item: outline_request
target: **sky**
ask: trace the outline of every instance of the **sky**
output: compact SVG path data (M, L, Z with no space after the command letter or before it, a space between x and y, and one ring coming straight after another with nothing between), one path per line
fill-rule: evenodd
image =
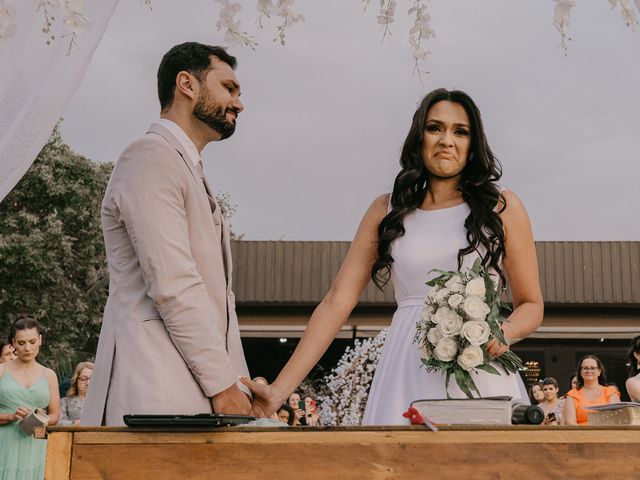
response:
M305 21L288 28L285 47L275 42L277 21L267 21L261 31L256 26L255 1L238 0L244 6L238 18L259 43L255 51L238 46L229 50L239 61L236 73L241 85L245 111L239 115L235 134L227 140L208 144L203 153L205 174L213 189L229 193L238 210L232 220L233 230L248 240L350 240L373 198L391 190L398 169L399 152L421 97L436 87L466 90L480 108L490 146L503 165L502 185L517 193L529 211L535 240L640 240L640 31L625 27L619 9L611 10L608 0L581 1L572 11L567 55L560 47L560 36L552 26L554 3L550 0L451 0L430 2L431 26L437 35L425 45L431 53L424 67L429 73L415 76L408 37L411 20L405 13L410 2L400 0L390 36L384 38L376 19L378 2L372 1L365 12L361 0L297 0L294 8L305 16ZM184 40L223 45L222 34L215 29L219 5L212 0L152 0L152 12L140 0L121 0L83 81L64 114L62 134L74 150L96 161L115 161L127 144L140 136L159 115L156 87L157 67L164 52Z

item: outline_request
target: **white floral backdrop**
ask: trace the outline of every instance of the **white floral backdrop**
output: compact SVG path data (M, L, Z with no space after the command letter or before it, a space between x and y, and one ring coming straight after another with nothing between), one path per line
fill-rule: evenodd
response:
M104 0L85 2L81 0L0 0L0 102L0 202L6 196L25 173L45 143L83 77L117 3L117 0Z

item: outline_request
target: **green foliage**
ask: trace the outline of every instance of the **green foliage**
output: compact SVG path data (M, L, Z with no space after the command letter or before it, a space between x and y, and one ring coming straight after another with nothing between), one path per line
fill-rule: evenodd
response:
M77 361L92 359L96 348L102 315L108 292L108 274L100 222L100 205L113 164L94 162L73 152L62 140L57 126L49 140L31 167L15 188L0 204L0 334L7 336L11 320L21 314L29 314L41 321L46 329L40 361L58 371L61 376L67 374Z

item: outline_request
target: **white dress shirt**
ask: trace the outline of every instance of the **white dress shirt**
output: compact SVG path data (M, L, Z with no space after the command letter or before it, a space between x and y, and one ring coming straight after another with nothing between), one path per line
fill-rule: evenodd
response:
M201 158L200 153L193 142L180 126L174 122L168 119L160 118L153 124L159 125L169 130L173 134L184 149L187 155L192 162L194 166L198 166L201 162Z

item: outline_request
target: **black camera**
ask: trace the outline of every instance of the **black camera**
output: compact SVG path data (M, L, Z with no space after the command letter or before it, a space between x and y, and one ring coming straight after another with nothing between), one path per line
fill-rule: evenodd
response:
M536 405L527 405L520 403L512 403L512 424L525 424L540 425L544 420L545 414L542 408Z

